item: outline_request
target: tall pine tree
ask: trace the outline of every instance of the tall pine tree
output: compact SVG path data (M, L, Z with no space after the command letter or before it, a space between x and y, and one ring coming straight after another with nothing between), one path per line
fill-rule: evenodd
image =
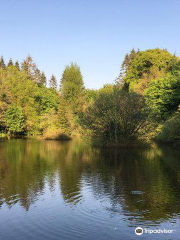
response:
M27 74L33 78L35 74L35 70L37 69L36 65L33 61L31 56L29 54L26 59L22 62L21 66L22 70L26 72Z
M18 61L15 62L15 67L19 70L20 70L20 66Z
M132 61L134 60L137 55L138 51L139 53L139 48L137 52L133 48L129 54L127 53L125 56L123 63L122 62L120 73L118 77L116 82L117 82L118 85L121 84L119 85L123 84L123 89L128 91L129 89L129 84L126 84L125 79L127 72L130 69Z
M5 69L6 67L3 56L1 56L0 63L0 68Z
M42 72L41 77L40 84L46 86L46 80L47 82L46 78L45 74L46 73Z
M7 66L9 67L14 65L12 59L10 57L10 59Z
M41 73L39 69L37 67L34 73L34 79L35 83L40 84L41 82Z
M36 65L33 61L31 56L29 54L28 56L23 62L21 65L21 69L27 73L36 84L41 84L46 85L46 78L44 73L41 74L40 70L38 69Z
M53 75L52 74L50 81L50 87L54 89L57 89L57 81L55 76Z

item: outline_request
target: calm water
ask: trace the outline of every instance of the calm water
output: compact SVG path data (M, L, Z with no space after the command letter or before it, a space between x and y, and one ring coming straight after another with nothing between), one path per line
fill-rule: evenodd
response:
M101 149L90 147L83 142L77 141L62 142L56 141L12 140L0 142L0 240L32 240L40 239L44 240L79 239L152 239L180 239L180 152L171 148L155 147L148 149L125 150ZM150 229L164 229L173 230L173 234L144 234L140 237L134 233L137 226Z

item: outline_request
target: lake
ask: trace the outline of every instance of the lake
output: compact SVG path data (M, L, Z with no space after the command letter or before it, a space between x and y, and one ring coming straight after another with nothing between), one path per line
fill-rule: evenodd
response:
M0 142L0 240L45 240L98 239L180 239L180 152L170 147L153 145L150 149L108 149L91 147L84 141L66 141L10 140ZM172 230L172 233L148 233L144 230ZM143 227L144 233L140 236L135 234L135 227Z

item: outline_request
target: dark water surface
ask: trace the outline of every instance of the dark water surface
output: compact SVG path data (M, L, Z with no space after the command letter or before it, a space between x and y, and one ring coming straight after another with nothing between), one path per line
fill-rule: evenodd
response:
M26 140L12 140L0 142L0 240L33 240L92 239L180 239L180 152L171 148L154 146L150 149L122 150L92 148L82 141L71 141L67 142ZM149 229L162 229L173 230L172 234L153 234L143 233L140 237L134 233L137 226Z

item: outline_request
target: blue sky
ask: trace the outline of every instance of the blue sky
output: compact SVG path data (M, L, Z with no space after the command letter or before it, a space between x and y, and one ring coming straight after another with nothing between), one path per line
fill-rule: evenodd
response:
M166 48L171 52L180 55L180 0L77 0L0 0L0 55L3 55L6 61L11 57L14 61L19 59L20 63L29 53L33 58L40 70L44 70L49 79L52 72L58 79L60 79L65 66L71 62L77 62L81 69L84 78L85 86L91 88L100 88L106 83L112 83L118 75L121 64L125 54L133 48L143 50L157 47Z

